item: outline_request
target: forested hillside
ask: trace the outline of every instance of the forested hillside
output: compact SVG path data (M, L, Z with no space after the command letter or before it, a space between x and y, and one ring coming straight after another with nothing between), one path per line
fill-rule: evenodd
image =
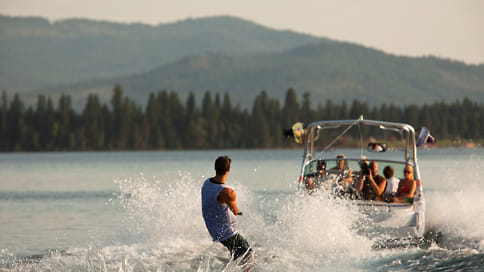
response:
M208 51L237 56L262 53L277 52L324 39L287 31L276 31L248 21L232 17L211 17L154 26L142 24L123 24L80 19L63 20L50 23L47 19L0 16L0 90L6 90L10 92L23 92L27 90L36 90L65 83L146 72L161 65L178 60L188 55L196 55Z
M200 102L205 92L228 93L234 102L250 108L253 99L263 90L269 95L281 99L288 88L293 88L299 96L306 92L311 92L313 106L324 104L327 99L337 102L357 100L368 102L371 106L398 102L401 106L415 104L421 105L442 101L452 103L465 97L475 101L484 101L484 65L477 66L433 57L412 58L387 54L377 50L353 44L333 41L287 31L277 31L246 21L231 17L215 17L190 20L156 26L137 24L122 24L76 19L59 21L51 23L41 18L23 18L0 16L0 90L21 94L26 104L33 104L39 94L48 95L56 99L62 95L69 96L76 110L82 109L89 94L97 94L102 103L110 100L113 85L121 84L125 93L139 105L144 105L150 94L163 90L176 91L180 99L186 99L191 91Z
M26 107L17 93L9 99L6 92L2 93L0 108L0 151L122 150L157 150L235 148L281 148L294 146L293 142L282 137L282 129L290 127L296 120L308 123L315 120L352 119L364 115L366 119L373 119L409 123L416 128L427 126L440 141L447 139L453 141L468 140L481 141L484 134L484 104L475 102L466 98L452 103L438 102L423 106L386 104L371 107L366 101L356 100L350 102L335 103L331 100L317 107L310 107L311 96L308 92L299 98L293 89L287 89L283 103L263 91L256 96L250 108L245 108L233 103L229 93L224 94L205 92L200 107L192 92L185 101L181 100L176 92L161 91L151 94L145 107L140 107L130 97L126 97L120 85L114 87L109 103L102 103L96 94L89 95L83 111L79 113L72 109L71 98L65 94L57 101L42 95L38 97L36 107Z
M108 97L113 86L116 82L123 86L127 94L135 99L139 103L144 103L148 94L162 89L175 90L183 98L190 92L194 92L197 98L201 99L204 92L208 90L214 92L228 92L234 100L248 107L259 92L264 90L272 96L283 97L287 88L294 88L300 95L304 92L311 92L314 105L325 102L328 98L338 102L357 99L375 105L382 103L421 104L444 100L450 102L467 97L477 101L484 101L484 66L469 66L461 63L433 58L413 58L388 55L376 50L350 44L333 42L303 46L281 53L236 57L210 53L185 58L177 62L163 66L150 72L131 76L67 86L56 90L73 89L78 94L84 91L84 96L93 91Z

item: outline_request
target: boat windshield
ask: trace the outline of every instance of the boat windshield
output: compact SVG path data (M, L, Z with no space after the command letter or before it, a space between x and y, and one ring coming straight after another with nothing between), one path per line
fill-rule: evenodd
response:
M312 160L305 166L304 171L304 177L308 177L313 176L318 174L318 163L321 163L321 161L324 161L326 166L326 173L330 173L332 169L336 168L338 162L336 159L320 160ZM394 171L394 177L399 179L403 179L404 177L403 171L407 163L402 162L387 160L376 160L379 166L379 173L383 173L383 169L388 166L392 167ZM344 159L344 169L350 169L354 177L361 175L361 167L360 167L362 160L356 159Z
M335 150L339 149L358 148L360 151L359 157L367 156L372 153L378 152L383 153L396 151L400 151L400 160L405 159L401 152L406 152L407 140L408 134L403 129L395 128L387 128L383 126L375 126L361 125L357 122L356 124L336 126L314 126L309 132L310 145L308 149L312 159L327 157L325 153L331 153ZM385 150L376 148L385 147ZM375 147L374 151L371 147Z

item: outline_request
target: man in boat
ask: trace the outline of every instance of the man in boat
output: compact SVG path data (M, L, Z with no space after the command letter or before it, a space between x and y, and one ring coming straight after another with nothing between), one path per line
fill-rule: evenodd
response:
M225 184L230 169L231 159L226 156L216 158L215 165L215 169L216 173L215 177L208 178L204 183L201 190L202 210L203 217L207 228L214 242L218 241L228 248L235 261L241 257L243 258L237 262L242 265L252 261L252 251L247 240L236 231L237 221L236 216L241 216L243 212L240 212L236 203L236 194L234 190Z
M358 190L361 194L362 198L366 200L378 200L383 201L383 193L385 189L386 185L386 179L382 176L378 174L378 165L376 161L371 161L369 165L369 175L363 175L362 179L359 186Z
M339 154L338 156L337 154L336 161L337 165L329 170L330 175L331 174L336 175L341 178L339 182L340 182L344 189L347 181L349 186L350 185L352 184L352 176L351 169L346 165L345 161L345 157L343 154Z
M326 163L325 161L321 159L317 161L317 172L306 176L305 179L305 188L310 191L319 188L326 177Z
M394 196L397 191L399 183L400 180L395 177L394 176L394 168L389 165L384 168L383 173L385 177L386 181L386 188L384 192L384 197L385 201L389 200L390 199Z

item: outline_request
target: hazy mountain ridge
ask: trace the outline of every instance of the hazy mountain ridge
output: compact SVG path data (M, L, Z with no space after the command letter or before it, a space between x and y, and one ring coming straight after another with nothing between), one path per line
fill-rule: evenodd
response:
M263 90L276 97L283 97L288 88L292 87L299 93L310 91L315 104L324 103L327 98L337 101L358 99L365 100L374 105L380 103L411 104L421 104L444 100L451 101L468 97L478 101L484 101L484 66L468 66L461 63L429 57L421 58L395 57L376 50L350 44L333 42L307 45L280 53L260 54L253 56L231 56L215 53L207 53L186 57L178 61L165 65L146 73L66 86L62 88L75 90L79 94L84 92L84 96L94 91L103 93L105 97L109 97L114 84L119 83L127 94L144 105L149 93L163 89L176 90L182 97L192 91L200 98L206 90L219 93L228 92L234 100L248 106L253 102L253 97Z
M65 83L144 72L164 64L175 61L187 55L192 55L207 51L218 52L233 55L243 55L256 53L281 51L311 42L325 40L323 39L287 31L275 31L250 22L232 17L213 17L152 26L141 24L122 24L81 19L62 20L52 23L45 19L0 16L0 89L19 92L47 87Z
M250 22L231 17L215 17L182 21L170 24L155 26L139 24L120 24L77 19L67 20L51 23L41 18L12 18L0 16L0 41L6 43L0 47L0 87L9 91L20 91L21 87L9 88L7 83L23 83L29 73L36 82L37 89L34 93L56 94L63 93L71 95L76 99L84 99L88 93L97 93L107 100L111 95L114 84L119 83L127 95L144 105L149 93L164 89L178 92L182 97L192 90L199 97L207 90L220 93L228 92L234 101L250 106L255 95L265 89L271 96L282 97L288 88L294 88L298 93L310 91L315 103L324 103L329 97L335 101L359 99L366 100L371 104L383 102L399 104L423 104L442 100L451 101L465 97L484 102L484 65L477 66L433 57L415 58L386 54L378 50L349 43L337 42L287 31L275 31ZM15 56L24 58L16 67Z

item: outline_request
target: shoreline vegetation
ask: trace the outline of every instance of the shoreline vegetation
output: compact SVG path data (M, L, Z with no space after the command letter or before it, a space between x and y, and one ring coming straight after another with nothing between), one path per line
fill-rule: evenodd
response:
M470 149L477 148L483 148L484 146L484 139L472 140L460 140L436 139L438 140L434 143L430 144L425 144L422 148L426 149L443 148L466 148ZM357 143L353 144L349 143L349 144L341 146L341 145L338 147L349 148L358 148L361 146ZM382 141L390 146L398 146L399 143L394 144L394 142L390 141Z
M40 94L35 105L26 107L19 94L14 94L10 99L6 91L2 92L0 102L0 152L49 151L191 150L230 149L288 149L301 147L290 140L283 137L282 130L289 128L298 120L306 124L316 120L356 119L361 115L368 119L407 123L413 126L416 130L425 125L437 139L437 143L427 147L454 147L475 148L484 147L484 104L465 98L451 103L442 101L421 105L407 105L385 104L371 106L365 101L354 100L349 104L348 102L336 103L329 99L324 104L312 105L310 93L304 93L300 102L294 89L288 89L282 103L279 99L270 97L263 90L254 99L251 109L242 108L239 104L234 105L228 93L213 95L210 91L206 91L200 104L195 101L195 95L191 92L185 101L181 101L177 93L164 90L150 94L145 107L138 106L131 97L123 96L123 88L115 84L110 103L102 103L98 95L90 93L81 112L73 111L71 96L61 94L56 107L50 97Z

